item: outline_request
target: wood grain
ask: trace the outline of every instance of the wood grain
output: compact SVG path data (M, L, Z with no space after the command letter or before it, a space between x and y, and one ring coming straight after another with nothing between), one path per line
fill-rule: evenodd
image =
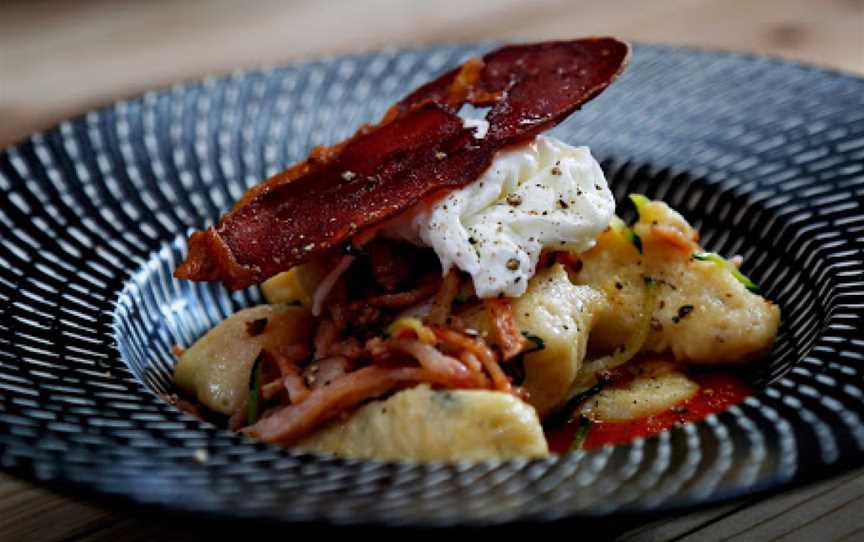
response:
M608 538L623 542L649 542L662 541L705 542L765 540L806 541L860 540L864 529L864 469L816 484L770 497L744 499L683 515L668 517L635 525L621 525L615 520L592 524L591 529L599 540ZM0 477L0 540L52 542L165 541L221 540L248 534L243 529L224 523L217 524L161 516L152 512L138 513L129 509L113 509L54 494L47 490L7 477ZM267 538L262 530L256 535Z
M331 0L325 3L312 0L258 0L253 6L237 0L153 0L146 2L99 0L61 2L4 0L0 35L0 147L72 114L175 82L246 67L282 63L302 57L407 45L486 40L535 40L607 33L635 41L750 51L804 61L864 74L864 0L671 0L650 3L642 0L584 1L552 0L517 1L413 0Z
M258 1L253 3L229 0L153 0L146 2L99 0L46 1L0 0L0 147L82 111L176 82L258 65L283 63L297 58L397 46L487 40L531 40L609 34L636 41L756 52L864 74L864 0L668 0L660 3L641 0L590 1L544 0L528 1L404 0ZM864 540L864 470L814 486L765 499L740 501L677 517L647 522L617 536L627 541L685 540ZM206 536L220 539L218 528L142 516L130 510L115 510L70 498L0 475L0 541L198 540Z

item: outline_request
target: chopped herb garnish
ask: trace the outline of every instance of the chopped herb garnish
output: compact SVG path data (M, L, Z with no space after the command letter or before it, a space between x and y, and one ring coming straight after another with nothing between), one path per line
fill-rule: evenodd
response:
M702 261L711 262L718 266L726 269L743 285L751 292L758 293L759 287L750 279L746 276L733 264L721 256L715 253L697 253L691 254L691 259Z
M602 391L608 382L598 380L597 384L589 388L583 390L577 393L565 402L563 406L555 412L550 415L543 423L551 427L564 423L572 418L573 414L580 405L587 400Z
M247 404L247 423L251 425L258 421L259 414L259 403L261 399L262 375L262 362L266 353L262 350L256 358L252 366L249 382L249 394Z
M650 203L651 200L645 196L641 194L636 193L632 193L627 196L631 200L635 207L637 212L641 218L642 211L646 205Z
M641 239L633 230L628 228L629 238L630 242L634 245L640 254L644 253L643 252L643 247Z
M541 338L537 336L531 334L523 330L522 335L530 342L534 344L527 349L522 351L522 354L525 354L546 349L545 348L545 341Z
M578 451L582 449L589 435L592 424L588 418L580 415L577 428L575 432L573 440L568 450L570 452Z
M658 284L656 280L653 278L649 276L644 276L643 274L643 280L647 288L652 289L657 288Z
M643 248L641 238L629 226L616 216L614 215L610 224L610 228L623 238L634 245L641 255Z

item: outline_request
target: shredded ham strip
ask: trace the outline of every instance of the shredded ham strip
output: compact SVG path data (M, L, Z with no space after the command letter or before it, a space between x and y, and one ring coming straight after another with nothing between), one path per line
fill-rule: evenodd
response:
M465 350L477 357L491 378L495 389L509 393L514 393L514 389L508 378L499 365L494 353L489 347L480 341L471 338L463 334L447 328L435 327L433 329L439 339L452 348L459 350Z
M432 306L426 320L429 324L438 325L444 325L451 311L452 303L459 291L460 283L460 276L457 270L451 269L444 278L441 286L433 299Z
M507 299L486 299L484 303L495 329L504 360L506 361L516 356L525 348L526 340L522 334L516 322L513 314L511 302Z
M342 330L332 320L326 319L320 321L314 339L314 358L319 359L328 356L332 347Z
M331 291L344 272L347 271L356 258L352 256L347 255L342 257L336 265L322 280L317 287L313 295L312 312L313 316L320 316L324 303L329 296Z
M309 348L305 345L300 343L281 347L269 353L276 363L283 375L286 368L295 366L309 356Z
M466 351L462 351L459 356L459 358L468 369L475 372L482 372L483 367L477 357L470 352Z
M290 403L295 404L302 402L309 396L310 392L303 379L298 369L295 367L290 371L283 374L283 386L288 394Z
M435 347L415 339L391 338L385 341L376 338L369 341L365 348L370 354L393 359L392 353L407 355L417 360L421 367L390 367L374 365L346 373L348 361L344 358L334 357L314 362L305 369L307 374L313 367L316 378L310 389L299 374L297 365L284 356L276 356L291 403L243 430L252 436L266 441L287 444L295 442L334 416L356 406L367 399L373 399L414 383L426 382L448 388L490 388L490 381L483 372L484 367L490 374L497 389L512 392L512 387L498 365L493 352L480 342L443 328L436 328L436 334L442 333L451 346L463 349L459 359L446 355ZM331 360L334 364L333 371L324 368ZM242 424L243 418L237 418L232 425Z
M699 250L698 244L679 229L674 226L665 224L651 225L651 232L656 239L664 241L666 244L679 251L681 255L689 258L690 254Z
M481 363L477 358L477 357L470 352L466 351L462 351L459 356L459 358L466 367L476 375L475 378L477 378L480 383L480 387L485 388L489 388L490 386L489 378L483 373L483 367Z
M352 309L358 309L364 306L380 307L397 309L407 307L415 304L434 295L439 288L441 281L440 277L430 274L426 278L417 288L404 292L392 294L386 294L374 296L355 302L351 304Z
M350 368L350 364L346 358L341 356L332 356L327 358L316 360L305 368L303 375L305 382L309 388L313 390L330 385L334 381L342 377L347 374Z
M332 344L328 352L330 355L341 356L349 360L353 360L361 357L366 352L357 339L353 337L349 337L345 339Z
M354 257L343 257L315 294L319 313L328 297L327 316L320 316L312 345L287 345L269 354L278 367L280 377L262 386L263 399L275 399L285 390L279 401L282 405L267 410L255 424L246 428L246 404L230 418L229 426L265 441L287 444L294 443L332 418L356 407L365 401L381 397L405 387L424 382L451 389L481 388L497 390L518 395L520 389L514 388L499 364L500 356L482 340L452 329L458 324L451 312L453 302L459 291L461 277L459 271L450 271L443 279L436 273L426 273L414 289L403 292L378 294L352 301L345 301L343 273L352 265ZM430 307L427 321L434 333L433 345L410 336L372 337L363 344L358 337L346 332L349 326L383 325L379 318L390 310L417 308L420 303ZM505 359L513 357L524 348L525 341L516 324L510 303L506 300L486 301ZM355 370L356 364L363 365L371 360L371 364Z
M247 423L247 415L248 403L244 400L239 409L232 414L229 419L227 425L229 430L234 431L240 431Z
M438 375L441 379L449 382L455 387L468 387L477 383L471 372L458 360L444 354L435 347L415 339L391 338L386 341L385 345L392 349L409 355L415 358L423 368L433 374Z
M281 383L288 395L289 400L293 405L305 399L309 395L309 390L306 386L301 374L298 364L308 357L310 353L307 346L300 344L294 344L280 349L271 353L272 357L278 365L281 376Z
M389 368L369 366L347 374L343 377L334 381L328 386L311 391L308 397L298 404L283 407L244 430L249 436L272 443L292 444L310 432L322 423L344 411L354 407L366 400L378 397L413 383L424 382L444 384L440 379L425 369L412 367Z
M347 325L347 316L344 303L332 303L327 306L330 316L337 328L344 329Z

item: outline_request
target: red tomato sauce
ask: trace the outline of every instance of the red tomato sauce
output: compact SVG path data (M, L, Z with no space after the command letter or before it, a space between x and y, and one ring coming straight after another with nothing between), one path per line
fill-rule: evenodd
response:
M592 449L608 444L618 444L628 442L638 437L647 437L668 429L678 424L702 420L710 414L722 412L731 406L741 403L746 397L752 394L752 390L735 375L727 373L713 373L691 376L701 387L695 396L665 412L624 422L593 422L583 445L583 449ZM556 427L547 428L546 435L550 452L562 454L569 450L579 425L578 418Z

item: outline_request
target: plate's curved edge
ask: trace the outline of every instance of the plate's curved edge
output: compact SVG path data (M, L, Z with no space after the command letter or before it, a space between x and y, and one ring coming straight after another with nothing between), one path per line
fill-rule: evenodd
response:
M790 63L758 56L752 56L738 53L738 54L717 53L698 49L693 50L704 54L724 56L740 56L744 58L750 58L777 64L780 65L790 65ZM233 77L243 77L252 73L259 73L264 74L268 73L272 70L281 68L269 68L262 71L252 70L245 70L214 79L217 81L229 79ZM198 82L187 82L175 87L156 92L156 94L163 93L167 93L185 90L195 85L204 83L200 81ZM782 487L788 487L791 485L809 483L815 476L808 474L799 477L797 476ZM837 468L844 472L850 467L846 462L842 462L837 465L819 465L827 472L834 472ZM796 64L801 68L803 68L821 73L831 73L836 76L843 77L849 77L849 75L838 72L827 72L822 69L804 64ZM28 140L12 147L17 148L21 145L40 137L46 137L46 134L59 129L62 124L33 136ZM293 64L288 67L300 69L304 66L313 63L327 63L326 59L309 60L299 64ZM102 109L95 110L95 112L104 111L109 111L116 108L123 103L130 103L130 101L119 102ZM89 112L64 123L73 123L84 118L94 112ZM427 51L431 49L439 49L435 47L425 47L412 50L416 52ZM722 499L731 499L742 495L739 494L720 497ZM692 501L688 503L682 503L681 506L688 508L693 506ZM677 510L682 509L672 503L670 510ZM376 54L374 53L363 53L356 56L360 57ZM765 491L771 492L780 488L775 487L773 488L766 488ZM715 501L704 501L702 504L708 505ZM131 100L144 100L144 96ZM456 45L452 49L458 49L462 46ZM663 47L654 46L650 48L659 49ZM80 488L86 488L86 485L81 485ZM669 50L677 50L670 46ZM860 81L860 79L853 77L853 79ZM543 521L542 517L536 520ZM114 293L119 297L119 292ZM133 272L127 269L127 273ZM622 512L627 513L626 508ZM6 153L3 150L0 154ZM36 474L34 470L31 474Z

